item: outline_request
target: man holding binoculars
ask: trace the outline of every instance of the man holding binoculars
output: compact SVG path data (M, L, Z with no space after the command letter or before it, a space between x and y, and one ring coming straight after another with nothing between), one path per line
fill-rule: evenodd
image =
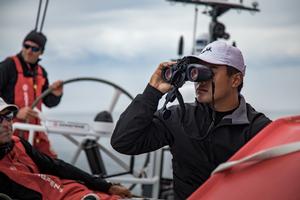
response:
M132 155L153 151L167 145L169 145L172 157L175 199L185 199L203 183L207 180L213 170L221 163L226 161L239 149L271 121L263 114L258 112L248 104L240 93L242 88L245 71L244 59L240 50L221 41L216 41L207 45L199 55L185 57L177 62L167 62L161 63L153 74L148 85L142 94L137 96L120 117L111 140L112 147L121 153ZM164 118L161 111L156 109L162 96L174 87L181 87L186 80L195 82L196 101L192 103L184 103L185 113L183 121L181 121L182 109L177 105L169 107L171 114L169 118Z

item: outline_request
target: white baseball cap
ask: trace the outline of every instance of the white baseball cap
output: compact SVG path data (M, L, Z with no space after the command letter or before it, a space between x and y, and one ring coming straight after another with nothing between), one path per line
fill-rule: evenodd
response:
M12 112L14 112L18 110L18 107L16 105L12 104L7 104L0 96L0 114L6 114Z
M243 55L239 49L231 45L228 45L226 42L222 41L215 41L211 43L210 43L203 49L199 55L192 55L188 57L193 57L201 60L211 64L221 65L225 65L233 67L240 71L244 76L246 67L244 63Z

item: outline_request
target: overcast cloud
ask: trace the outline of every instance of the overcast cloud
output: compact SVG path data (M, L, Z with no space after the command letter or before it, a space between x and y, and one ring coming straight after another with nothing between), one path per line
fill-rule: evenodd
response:
M172 4L163 0L86 0L50 0L45 25L43 29L48 38L45 54L41 63L47 70L51 81L58 79L64 80L80 76L92 76L113 81L126 89L134 96L143 91L153 71L159 63L176 57L179 35L185 35L185 54L190 54L191 50L194 9L193 5ZM278 1L260 0L259 3L260 13L252 14L244 11L240 13L236 11L232 11L221 16L218 20L224 23L232 38L229 42L236 41L238 46L243 52L247 66L245 85L242 93L253 106L275 117L281 115L274 113L279 111L288 114L299 114L300 110L299 78L300 72L300 31L299 10L300 4L298 0ZM8 1L0 0L0 24L1 28L0 37L0 59L4 60L8 56L17 53L21 48L23 38L34 26L38 4L38 0L19 1L15 0ZM73 87L66 87L64 104L57 109L67 110L80 109L93 110L95 105L105 102L96 86L80 85ZM207 32L209 17L201 14L205 8L199 6L198 33ZM194 94L192 86L188 85L182 90L187 101L193 100ZM247 6L252 1L244 1ZM82 103L92 101L87 105Z

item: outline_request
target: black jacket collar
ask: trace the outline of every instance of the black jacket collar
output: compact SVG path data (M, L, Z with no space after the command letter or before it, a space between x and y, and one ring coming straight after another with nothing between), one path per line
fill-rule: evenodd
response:
M13 141L0 145L0 160L13 149L14 145L14 142Z

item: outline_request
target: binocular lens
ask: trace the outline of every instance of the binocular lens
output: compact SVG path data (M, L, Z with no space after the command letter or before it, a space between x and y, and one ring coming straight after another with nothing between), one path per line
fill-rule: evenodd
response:
M203 65L195 64L191 64L193 65L188 66L188 72L187 77L188 75L188 80L194 82L208 81L208 80L212 79L213 75L213 74L212 70L208 67Z
M196 81L199 75L199 72L197 68L192 68L190 71L190 77L191 81L194 81L192 82Z
M170 82L171 81L173 76L173 72L171 68L164 68L162 71L162 77L165 81Z

